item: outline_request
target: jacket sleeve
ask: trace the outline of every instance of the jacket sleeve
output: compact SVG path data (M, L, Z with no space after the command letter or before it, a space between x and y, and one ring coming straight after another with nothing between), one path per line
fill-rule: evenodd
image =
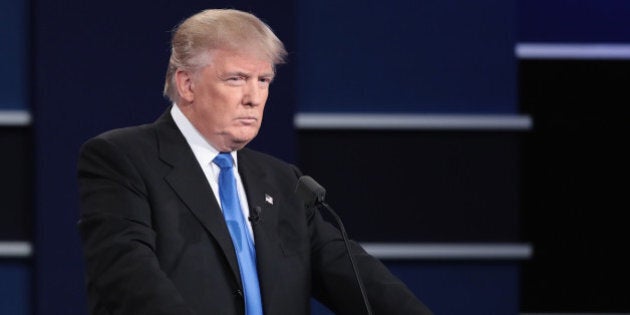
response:
M172 282L161 269L155 253L155 243L156 233L152 227L151 207L148 201L146 188L142 179L132 161L112 143L104 138L98 137L86 142L81 150L78 165L78 174L81 208L81 214L78 227L83 244L86 267L87 288L91 314L193 314Z

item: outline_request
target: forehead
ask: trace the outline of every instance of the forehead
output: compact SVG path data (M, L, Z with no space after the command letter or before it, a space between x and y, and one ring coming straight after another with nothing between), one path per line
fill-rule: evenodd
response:
M218 49L214 49L209 52L209 66L219 71L223 71L228 72L233 71L257 73L273 73L273 67L271 61L262 55L254 52Z

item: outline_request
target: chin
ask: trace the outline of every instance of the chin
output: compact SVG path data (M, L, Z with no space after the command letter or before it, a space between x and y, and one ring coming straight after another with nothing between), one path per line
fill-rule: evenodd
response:
M230 141L230 145L233 151L234 150L239 150L246 146L252 139L253 141L253 137L243 137L241 138L235 138Z
M253 129L249 127L247 131L242 129L237 132L227 133L229 142L231 146L238 146L240 150L243 147L255 138L258 133L258 128Z

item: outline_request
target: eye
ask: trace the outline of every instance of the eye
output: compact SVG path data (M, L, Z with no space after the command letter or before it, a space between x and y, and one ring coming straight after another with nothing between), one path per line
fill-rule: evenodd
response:
M231 85L239 85L244 83L245 82L245 78L242 76L230 76L225 79L226 82Z
M260 77L259 80L260 85L267 86L272 82L272 78L270 77Z

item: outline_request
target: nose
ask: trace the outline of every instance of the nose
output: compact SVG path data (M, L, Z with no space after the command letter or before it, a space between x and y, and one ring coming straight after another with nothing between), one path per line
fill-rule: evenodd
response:
M244 105L255 107L261 105L265 100L265 89L259 86L258 82L256 80L252 80L246 84L244 88L244 96L243 101Z

